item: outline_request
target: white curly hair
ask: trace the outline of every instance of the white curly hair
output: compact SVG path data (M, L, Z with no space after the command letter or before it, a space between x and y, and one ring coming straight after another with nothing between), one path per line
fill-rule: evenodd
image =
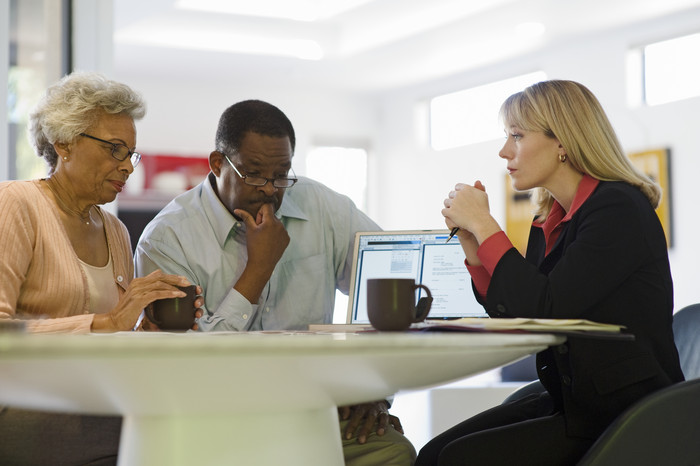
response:
M58 156L53 147L54 143L68 143L97 123L102 113L127 115L136 121L144 117L146 110L145 103L141 95L126 85L109 79L97 72L73 72L48 88L42 98L29 115L29 139L37 155L45 159L50 168L49 175L55 170Z

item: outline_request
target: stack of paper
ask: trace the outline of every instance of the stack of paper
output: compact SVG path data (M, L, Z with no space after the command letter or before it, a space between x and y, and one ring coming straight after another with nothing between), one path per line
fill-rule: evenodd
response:
M600 323L582 319L540 319L518 318L463 318L449 321L435 322L426 322L418 325L423 328L437 327L452 328L457 330L461 327L468 329L499 330L557 331L590 331L619 333L625 327L617 325L604 323Z
M463 318L454 320L430 320L412 325L410 330L431 330L474 331L523 331L546 332L598 332L619 333L624 330L623 326L596 322L580 319L540 319L518 318ZM314 324L309 326L309 331L320 332L344 332L348 333L374 331L373 327L368 324Z

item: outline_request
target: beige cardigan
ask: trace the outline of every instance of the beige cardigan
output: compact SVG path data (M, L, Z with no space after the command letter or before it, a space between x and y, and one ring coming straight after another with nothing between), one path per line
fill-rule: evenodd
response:
M86 277L59 217L57 205L41 190L38 180L28 181L10 181L0 183L0 318L15 318L27 319L27 328L33 332L56 333L89 333L94 315L89 313L89 291ZM129 235L125 226L114 216L98 207L104 221L106 235L113 264L114 281L121 297L133 276L133 262Z

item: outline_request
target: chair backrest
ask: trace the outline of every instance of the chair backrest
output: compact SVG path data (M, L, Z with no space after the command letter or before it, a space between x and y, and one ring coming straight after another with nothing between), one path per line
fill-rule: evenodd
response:
M674 338L679 353L680 359L681 367L687 380L700 378L700 303L684 307L674 314L673 327Z
M695 465L700 464L700 403L700 378L675 384L655 392L636 403L613 422L577 464L579 466L615 466L624 465L647 466L670 465Z

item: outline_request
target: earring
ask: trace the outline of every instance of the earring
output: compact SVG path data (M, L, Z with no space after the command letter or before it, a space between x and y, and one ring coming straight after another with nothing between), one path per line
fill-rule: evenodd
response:
M68 158L69 157L65 156L64 155L63 160L68 160Z
M563 153L560 153L559 156L559 161L562 163L566 162L567 158L567 154Z

